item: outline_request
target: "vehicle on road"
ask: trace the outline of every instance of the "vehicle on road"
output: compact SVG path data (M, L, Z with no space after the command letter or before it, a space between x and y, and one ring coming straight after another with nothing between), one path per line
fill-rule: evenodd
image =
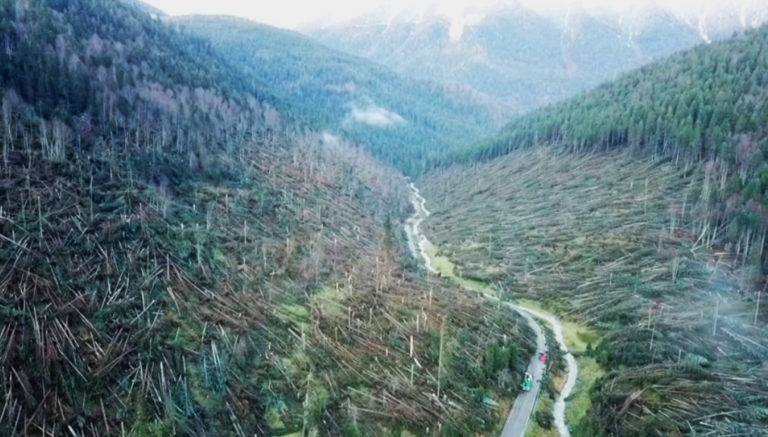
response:
M522 390L526 392L530 391L532 387L532 376L527 371L525 374L524 380L521 385Z

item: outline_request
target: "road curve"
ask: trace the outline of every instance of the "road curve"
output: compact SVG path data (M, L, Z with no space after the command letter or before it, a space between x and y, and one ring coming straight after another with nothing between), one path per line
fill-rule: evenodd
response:
M575 384L577 378L578 368L576 361L565 345L562 325L556 317L543 311L527 308L510 303L504 303L511 309L519 313L527 322L536 334L536 352L533 356L528 367L528 373L532 375L533 383L530 391L520 394L516 399L511 409L501 434L502 437L521 437L525 434L536 404L541 385L541 381L546 365L538 360L538 354L547 352L546 337L536 318L548 323L554 332L554 336L565 356L568 367L568 374L566 383L556 401L553 411L556 426L561 437L569 437L570 433L565 422L565 400L570 394ZM426 249L430 243L426 236L420 232L420 225L430 214L425 205L426 201L415 185L410 183L411 201L414 207L414 214L405 222L405 229L408 239L409 248L416 259L421 258L424 262L426 269L432 273L438 273ZM472 289L466 284L461 285L491 299L496 299L478 289Z
M545 370L545 364L538 360L538 354L546 352L546 338L540 326L527 311L512 304L507 305L523 316L536 334L536 352L529 363L528 370L532 377L533 383L530 391L521 393L516 399L509 413L501 434L502 437L523 437L525 434L532 415L534 411L537 398L540 391L541 379Z

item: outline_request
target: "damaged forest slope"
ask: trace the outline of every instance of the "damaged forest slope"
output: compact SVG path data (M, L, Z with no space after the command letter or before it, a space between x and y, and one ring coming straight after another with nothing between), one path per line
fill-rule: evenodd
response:
M0 173L0 426L0 435L78 435L261 434L382 435L397 431L459 433L494 430L505 413L498 405L517 390L515 382L533 350L525 324L445 284L425 279L408 257L399 224L408 212L407 188L400 176L377 164L341 138L304 129L292 109L253 84L257 81L231 66L204 42L174 32L142 11L120 2L96 0L3 1L0 9L1 160Z

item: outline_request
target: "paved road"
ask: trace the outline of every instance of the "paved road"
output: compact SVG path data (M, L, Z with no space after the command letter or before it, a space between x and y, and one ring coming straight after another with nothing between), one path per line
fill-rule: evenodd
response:
M576 384L578 372L578 364L574 357L567 348L564 339L562 323L554 316L541 310L526 308L525 310L539 320L547 323L550 327L565 359L568 368L566 381L555 402L553 409L553 414L556 428L561 437L570 437L570 433L565 420L565 413L566 399L571 393Z
M531 390L518 396L514 403L502 432L502 437L520 437L524 436L535 406L540 389L540 380L544 373L544 364L538 360L538 354L546 352L546 338L541 328L534 318L524 309L512 304L506 304L512 309L522 315L536 334L536 352L531 359L528 371L532 376L533 381ZM434 267L429 256L426 252L426 247L429 243L428 239L420 232L420 225L431 214L425 207L426 200L420 195L419 191L412 182L410 186L412 192L411 201L414 207L414 214L406 221L405 228L408 239L409 248L415 258L422 258L428 271L438 273ZM471 290L482 294L483 290Z
M520 437L524 436L534 410L536 402L540 389L540 382L544 372L545 364L539 361L538 354L546 352L546 338L540 326L527 311L512 304L507 305L522 315L536 334L537 339L536 352L532 358L527 371L532 375L533 383L530 392L524 392L517 397L509 414L501 435L503 437Z

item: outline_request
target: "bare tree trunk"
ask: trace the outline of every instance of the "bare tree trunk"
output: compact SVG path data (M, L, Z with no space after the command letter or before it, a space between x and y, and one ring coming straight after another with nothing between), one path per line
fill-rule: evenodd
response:
M437 395L438 399L440 398L441 382L442 369L443 355L444 333L445 323L445 319L444 317L441 323L439 352L438 363L437 389Z
M49 158L50 148L48 136L48 126L45 120L41 119L39 122L39 140L43 151L43 155L47 158Z
M5 96L2 101L2 106L1 110L2 114L4 136L3 147L3 161L5 166L8 167L8 153L10 145L12 139L11 122L11 117L12 117L10 100Z
M647 177L645 181L644 196L644 213L648 214L647 213L648 197L648 187L649 181Z
M760 291L759 289L756 302L756 306L754 316L753 325L757 325L758 319L760 302L762 293L765 288L765 286ZM767 281L766 286L768 286L768 282Z

